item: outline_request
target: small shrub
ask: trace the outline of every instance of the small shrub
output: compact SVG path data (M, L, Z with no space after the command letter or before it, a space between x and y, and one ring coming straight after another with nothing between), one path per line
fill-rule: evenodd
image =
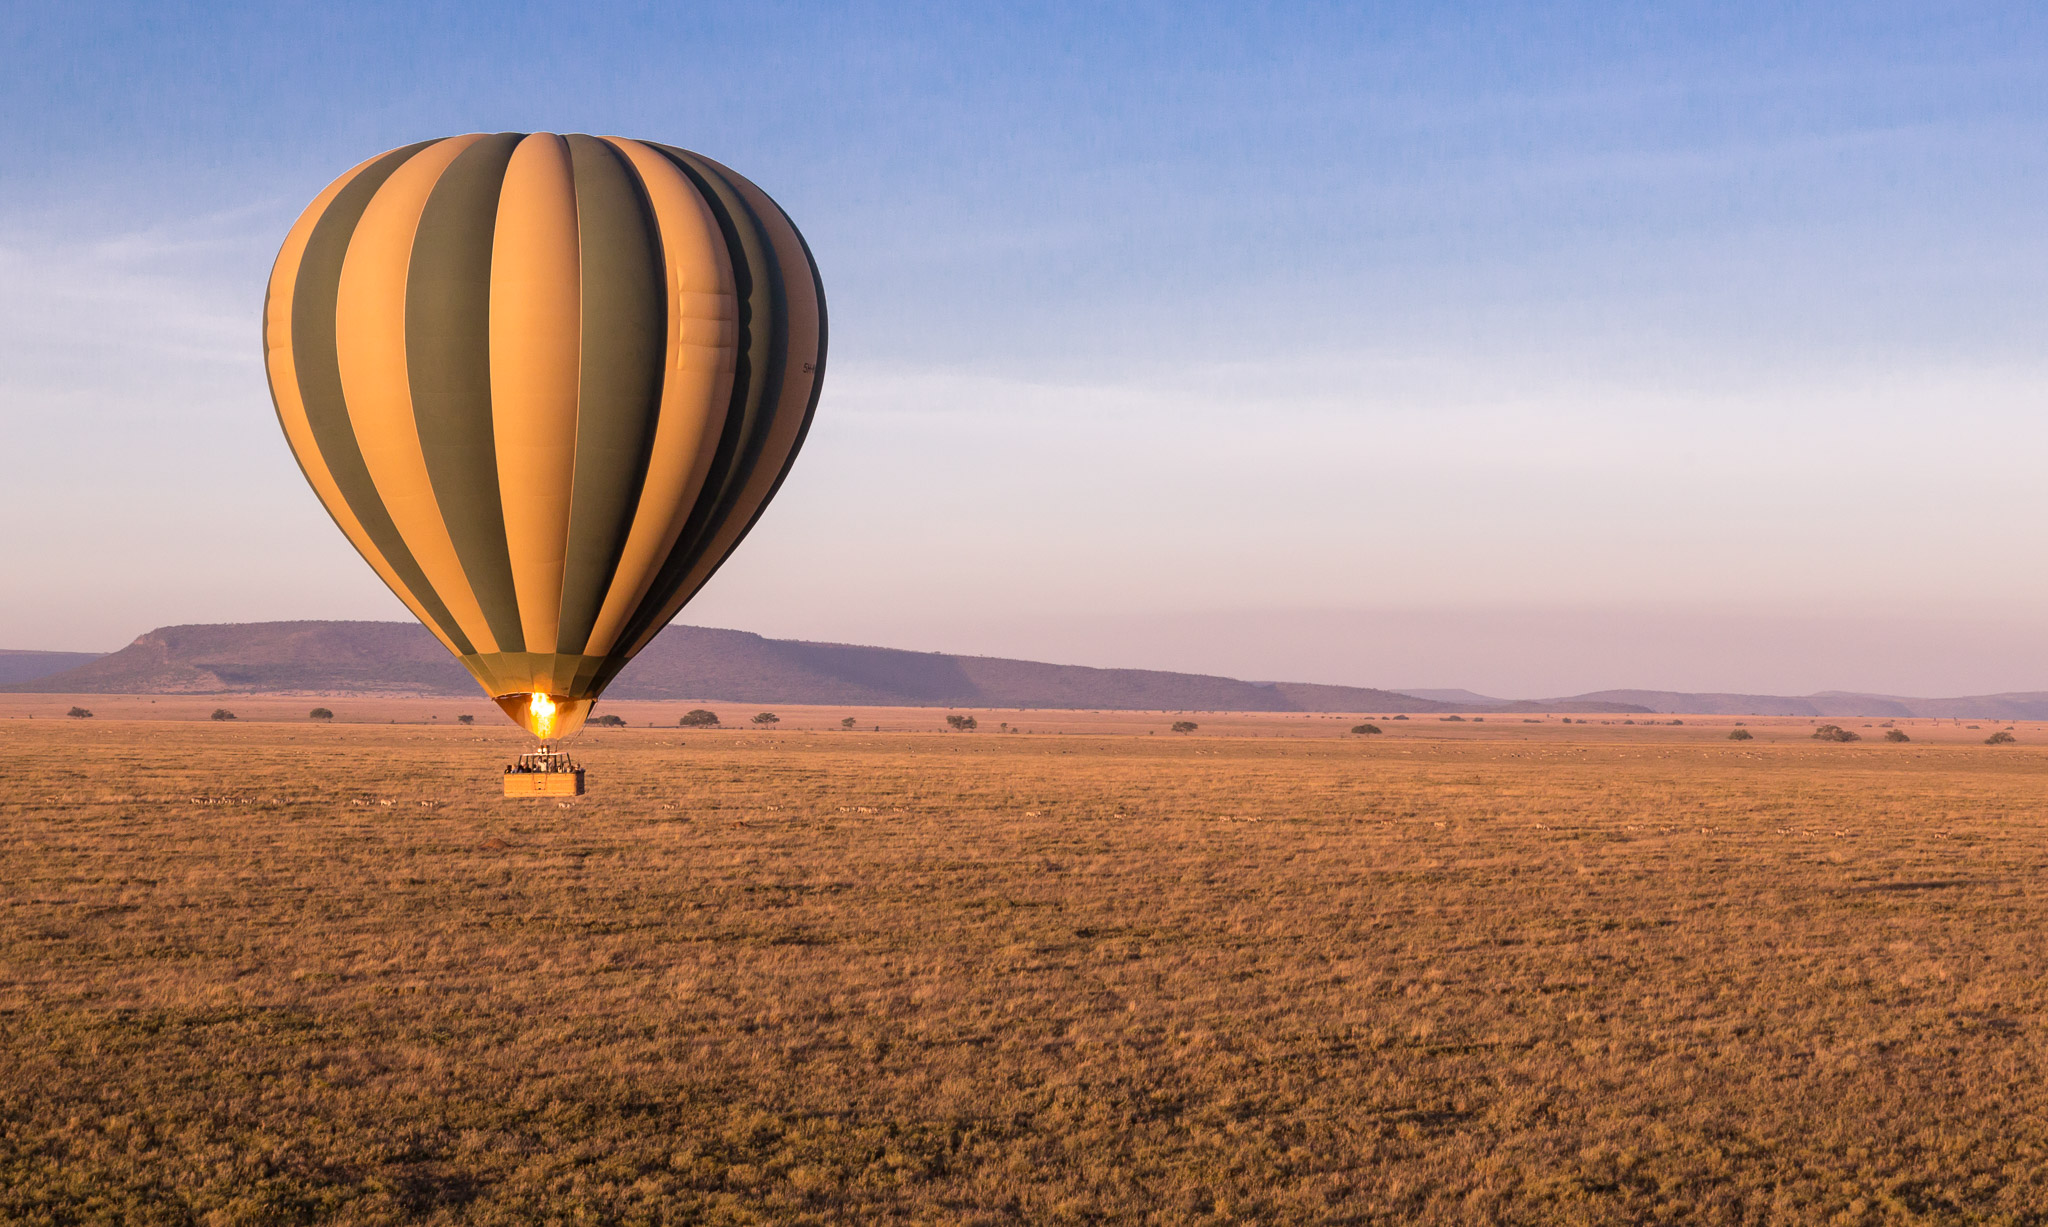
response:
M976 719L972 716L949 714L946 718L946 723L952 728L958 731L972 731L978 727Z
M627 724L623 718L617 715L609 713L592 718L588 723L600 727L623 727Z
M856 721L854 717L849 716L844 718L840 721L840 726L846 730L852 730L855 726Z
M1825 724L1818 727L1812 735L1813 739L1835 742L1853 742L1861 739L1859 734L1834 724Z
M327 721L334 719L334 714L331 710L324 707L316 707L309 712L309 718L314 720Z
M1911 740L1904 730L1895 727L1888 730L1885 734L1885 741L1896 743L1903 743Z
M1182 734L1189 733L1197 730L1198 726L1197 722L1186 720L1178 720L1171 725L1171 731Z
M68 718L81 719L93 718L93 713L89 710L79 706L72 706L66 714Z
M1753 735L1745 728L1737 727L1731 731L1728 737L1730 740L1741 741L1753 740Z
M779 723L779 717L774 713L765 711L756 714L751 719L752 724L765 726Z
M217 721L232 721L237 719L236 715L230 710L223 708L216 708L211 714L210 719Z
M2018 740L2010 730L1998 730L1985 739L1985 744L1989 745L2012 744Z
M1464 718L1454 714L1440 717L1440 720L1447 722L1463 722Z
M679 725L686 728L715 727L719 726L720 720L716 713L706 709L692 709L680 718Z
M466 725L473 725L475 717L470 714L462 714L457 717L459 723Z
M1384 731L1374 723L1364 723L1351 727L1350 732L1356 735L1375 735L1380 734Z
M1395 721L1405 721L1410 718L1405 714L1398 714L1390 718Z

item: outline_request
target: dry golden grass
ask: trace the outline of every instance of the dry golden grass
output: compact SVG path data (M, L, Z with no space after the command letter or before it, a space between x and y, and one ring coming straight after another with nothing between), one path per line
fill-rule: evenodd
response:
M148 701L34 696L0 706L0 1007L0 1220L35 1222L1313 1222L2040 1222L2048 1203L2045 735L2026 725L2019 746L1979 745L1988 730L1906 721L1913 743L1815 744L1807 721L1749 721L1756 741L1727 742L1729 719L1668 727L1405 721L1370 739L1342 735L1355 718L1205 717L1192 737L1166 734L1172 716L1023 715L1023 724L1097 734L1039 735L929 733L821 732L840 711L789 712L778 732L604 731L579 739L594 795L568 804L495 798L499 765L520 744L508 726L447 728L461 703L382 700L323 728L302 720L313 699L232 702L243 721L209 724L210 698L129 721ZM101 713L93 722L48 718L76 700Z

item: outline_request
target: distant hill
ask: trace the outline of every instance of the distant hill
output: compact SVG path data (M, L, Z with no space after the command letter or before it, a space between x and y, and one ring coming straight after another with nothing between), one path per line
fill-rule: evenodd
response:
M1832 691L1797 697L1761 695L1630 690L1608 690L1578 697L1588 700L1635 704L1653 712L1742 715L1770 715L1817 717L1972 718L2003 720L2048 720L2048 692L2018 692L1951 698L1918 698Z
M416 624L364 622L288 622L276 623L195 625L160 628L146 633L121 650L58 673L0 688L12 692L182 694L338 691L443 694L476 693L475 683L439 642Z
M1443 689L1431 688L1403 688L1398 693L1439 701L1495 707L1514 702L1460 688Z
M1375 689L1295 683L1257 683L1207 675L1055 665L1025 661L772 639L745 632L673 625L654 639L607 691L609 698L654 700L718 700L766 703L1206 711L1445 712L1470 709ZM475 683L430 634L415 624L360 622L290 622L165 627L147 633L120 651L50 675L0 686L0 690L43 693L209 693L348 692L474 695Z
M31 681L100 659L101 653L94 653L0 649L0 685Z
M742 698L760 702L1091 709L1220 711L1450 711L1452 706L1381 690L1294 683L1257 683L1215 676L1132 669L1108 669L848 645L771 639L736 631L672 625L619 676L609 693L620 698L655 699L697 697Z
M1680 713L1775 716L2048 720L2048 691L1933 699L1841 692L1788 696L1623 689L1537 700L1502 700L1458 689L1411 692L1290 682L1253 682L1211 675L1090 667L769 638L734 630L671 625L622 672L606 694L617 699L819 704L1193 711L1601 713ZM54 693L205 694L300 692L475 695L475 682L424 628L412 623L310 621L176 626L153 630L114 654L0 651L0 692Z

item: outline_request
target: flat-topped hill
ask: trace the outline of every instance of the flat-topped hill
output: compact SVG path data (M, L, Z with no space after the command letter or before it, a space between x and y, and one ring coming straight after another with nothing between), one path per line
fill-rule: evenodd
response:
M1256 682L1211 675L1140 669L1113 669L855 645L774 639L743 631L676 625L666 629L617 677L606 697L644 701L715 700L768 703L1166 711L1649 714L2048 720L2048 692L2014 692L1952 698L1921 698L1834 691L1801 696L1612 689L1559 699L1506 700L1464 691L1405 692L1300 682ZM478 691L465 669L419 624L390 622L302 621L162 627L111 654L0 651L0 692L66 694L364 693L472 696Z
M1450 712L1467 708L1376 689L1296 683L1266 683L1166 671L1100 668L768 638L747 632L673 625L658 636L606 691L609 698L645 700L718 699L754 702L1200 711ZM147 633L122 650L46 676L0 687L14 692L167 694L345 692L474 695L476 683L424 628L404 623L311 621L163 627Z

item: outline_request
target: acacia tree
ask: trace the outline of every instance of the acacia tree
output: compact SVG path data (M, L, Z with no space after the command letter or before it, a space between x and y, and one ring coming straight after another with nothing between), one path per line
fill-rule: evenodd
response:
M949 714L946 718L947 725L958 731L972 731L978 727L978 723L974 717L967 715Z
M854 728L856 721L854 717L849 716L842 719L840 722L842 729L849 730Z
M763 711L757 714L751 718L751 722L757 725L770 725L779 723L779 717L775 713Z
M309 712L309 718L321 721L328 721L334 719L334 714L331 710L324 707L316 707Z
M66 714L70 718L75 718L79 719L88 718L93 718L93 712L80 706L72 706Z
M690 710L680 718L679 725L687 728L710 727L716 727L720 724L720 720L716 713L702 708Z
M1196 722L1189 720L1177 720L1171 726L1171 731L1177 733L1184 734L1196 731L1199 726Z

